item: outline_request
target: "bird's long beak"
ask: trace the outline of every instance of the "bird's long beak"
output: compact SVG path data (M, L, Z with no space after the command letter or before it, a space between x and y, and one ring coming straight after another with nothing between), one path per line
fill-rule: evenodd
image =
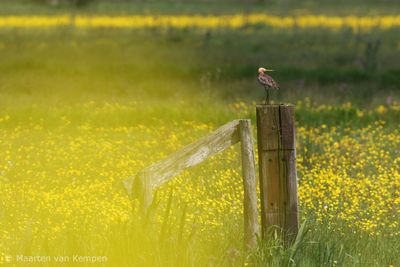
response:
M276 71L272 69L265 69L265 71L270 72Z

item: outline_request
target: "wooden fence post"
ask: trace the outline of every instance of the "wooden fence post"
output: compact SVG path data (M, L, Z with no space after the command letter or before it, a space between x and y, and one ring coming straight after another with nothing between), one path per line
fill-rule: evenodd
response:
M269 232L283 234L283 238L286 244L290 243L296 236L299 228L298 213L297 180L295 157L296 159L295 136L294 113L294 105L257 105L256 109L257 117L257 126L259 165L259 170L261 201L261 213L262 235L264 239Z
M257 201L256 186L257 182L255 172L255 163L254 156L253 139L250 120L240 120L239 127L240 132L241 148L242 170L243 176L244 198L244 242L246 247L249 248L255 247L257 243L257 237L259 234L259 227L258 218Z

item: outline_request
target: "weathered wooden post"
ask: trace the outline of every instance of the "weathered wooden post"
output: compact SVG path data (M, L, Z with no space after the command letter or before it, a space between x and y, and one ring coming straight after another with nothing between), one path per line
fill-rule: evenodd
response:
M241 151L242 165L244 196L244 243L247 248L251 248L255 247L259 233L258 213L256 187L255 163L254 156L253 139L250 120L239 120L239 131L241 143Z
M299 227L296 165L295 161L296 157L294 116L294 105L257 105L256 109L257 117L257 126L259 165L259 170L261 201L261 213L262 235L264 237L268 236L268 233L275 233L283 234L283 238L286 244L290 243L296 237Z

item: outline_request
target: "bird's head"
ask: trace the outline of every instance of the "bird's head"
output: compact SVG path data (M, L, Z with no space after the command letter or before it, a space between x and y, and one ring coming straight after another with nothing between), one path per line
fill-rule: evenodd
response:
M275 71L271 69L266 69L262 67L261 66L258 70L258 73L261 73Z

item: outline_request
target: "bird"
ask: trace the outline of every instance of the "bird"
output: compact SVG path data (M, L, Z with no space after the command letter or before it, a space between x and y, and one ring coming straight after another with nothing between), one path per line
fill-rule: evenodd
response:
M265 104L270 104L269 93L268 89L279 89L279 87L272 77L264 73L267 72L275 71L271 69L266 69L262 67L261 66L258 70L259 75L258 76L258 80L260 84L264 87L266 94Z

